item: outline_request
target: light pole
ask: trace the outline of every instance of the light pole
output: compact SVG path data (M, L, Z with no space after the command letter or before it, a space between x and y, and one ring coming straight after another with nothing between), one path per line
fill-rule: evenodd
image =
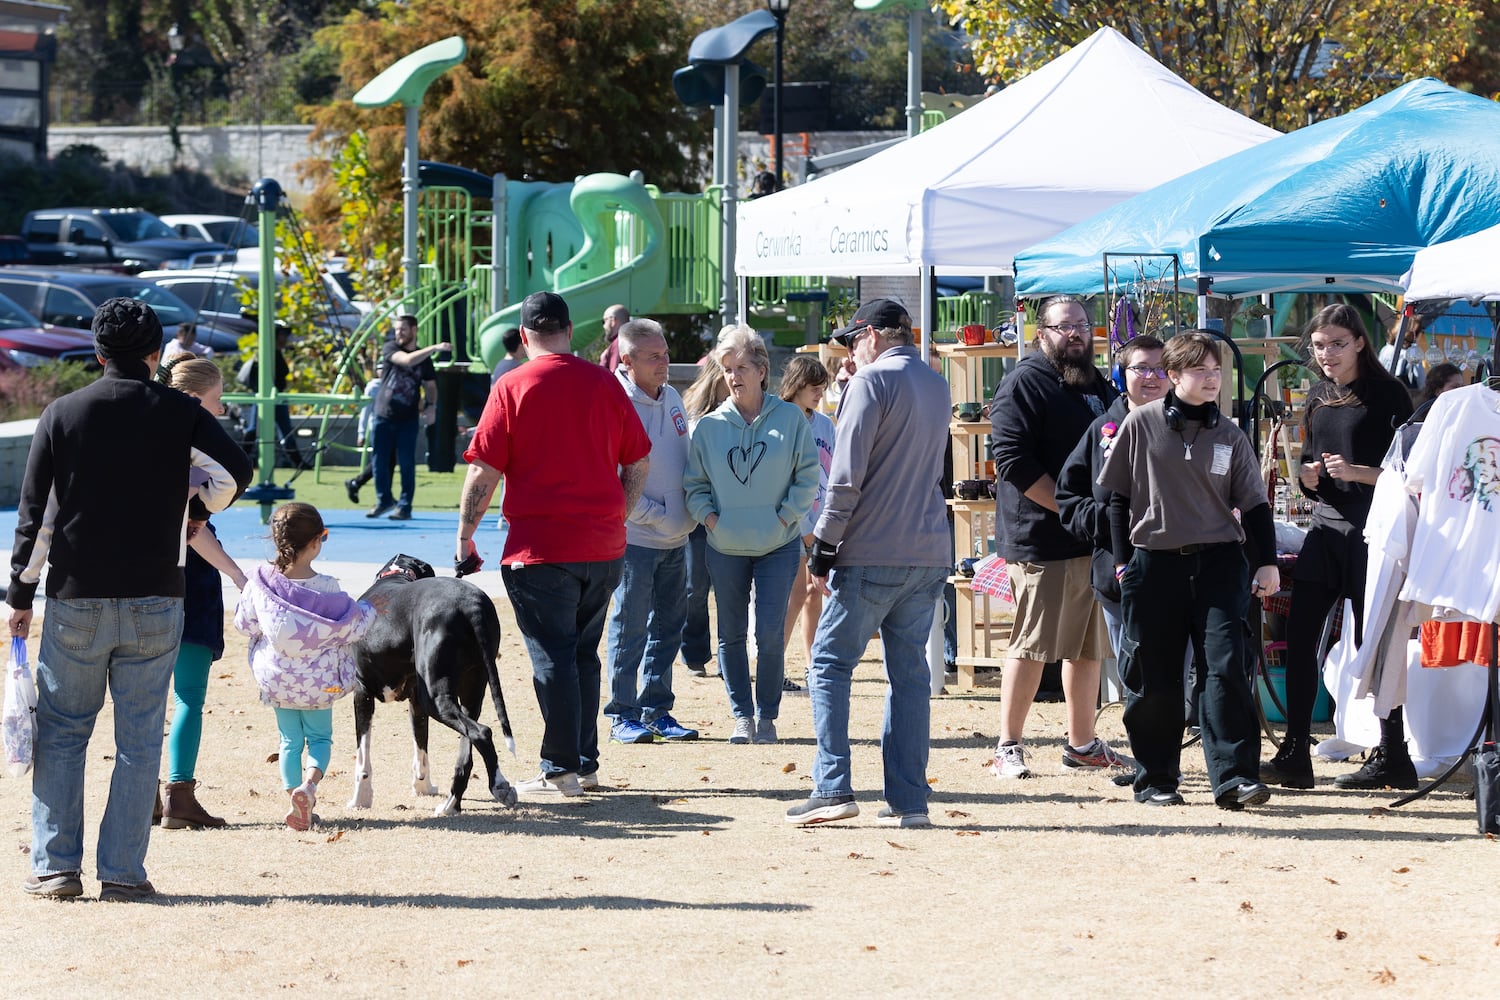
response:
M775 52L773 110L773 143L775 190L780 190L783 185L783 134L782 130L783 88L783 50L786 19L791 5L791 0L766 0L767 7L775 20Z

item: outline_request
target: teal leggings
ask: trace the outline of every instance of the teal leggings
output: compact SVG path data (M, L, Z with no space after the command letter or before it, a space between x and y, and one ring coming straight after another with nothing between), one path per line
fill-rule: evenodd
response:
M180 645L174 667L173 686L173 700L175 708L169 734L169 782L194 781L202 731L202 710L205 702L207 684L212 663L212 651L204 646L185 642Z
M326 773L331 755L333 714L332 708L316 709L291 709L276 707L275 712L280 738L279 765L285 788L291 790L303 782L303 750L306 746L309 765Z

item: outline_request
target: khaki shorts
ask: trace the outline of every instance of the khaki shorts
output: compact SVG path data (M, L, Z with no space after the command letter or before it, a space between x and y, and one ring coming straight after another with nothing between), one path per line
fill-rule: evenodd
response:
M1056 561L1008 563L1007 568L1016 608L1015 617L1007 657L1049 662L1059 660L1100 660L1108 648L1103 617L1091 586L1091 556Z

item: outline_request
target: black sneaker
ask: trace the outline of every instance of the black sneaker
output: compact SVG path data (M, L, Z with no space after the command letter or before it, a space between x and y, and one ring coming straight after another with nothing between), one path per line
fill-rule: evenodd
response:
M352 504L358 505L360 501L359 493L360 485L358 478L351 478L344 481L347 496Z
M1307 742L1288 738L1284 741L1281 747L1271 760L1260 764L1259 779L1266 784L1297 789L1313 789L1315 783L1309 748Z
M687 663L686 668L690 674L699 677L707 677L706 663Z
M412 520L412 514L411 509L399 507L388 515L388 519L393 520Z
M1378 746L1369 752L1366 762L1358 771L1338 776L1334 781L1335 786L1346 790L1415 789L1418 785L1418 779L1411 758L1404 752L1397 757L1389 756L1384 747Z
M832 797L824 797L812 796L804 802L787 810L784 818L787 823L797 825L812 825L856 817L859 813L859 809L852 794Z
M384 502L379 500L365 515L368 518L377 518L387 514L397 509L397 503L393 500Z

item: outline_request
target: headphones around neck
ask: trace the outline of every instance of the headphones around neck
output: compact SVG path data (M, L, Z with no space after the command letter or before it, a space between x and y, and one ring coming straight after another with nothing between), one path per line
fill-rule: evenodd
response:
M1167 426L1171 430L1179 432L1184 429L1186 418L1183 412L1178 405L1178 400L1174 393L1169 392L1165 399L1163 412ZM1220 418L1220 411L1215 401L1210 401L1202 405L1202 427L1206 429L1213 429L1218 425Z

